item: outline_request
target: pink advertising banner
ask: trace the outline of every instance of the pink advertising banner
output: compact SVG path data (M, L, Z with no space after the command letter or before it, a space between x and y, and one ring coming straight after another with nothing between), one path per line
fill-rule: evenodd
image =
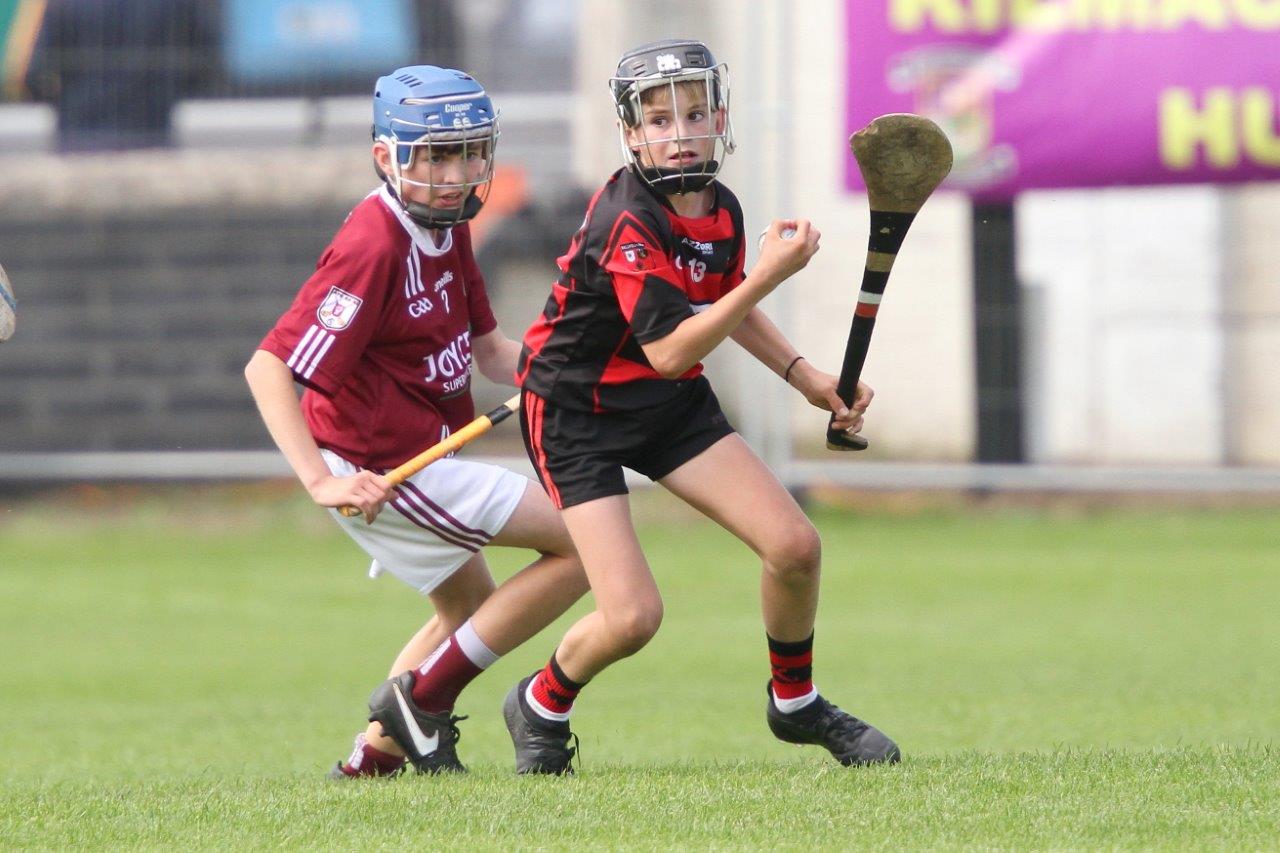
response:
M957 162L947 186L991 198L1008 197L1024 189L1179 183L1225 183L1280 178L1280 0L846 0L848 54L846 120L850 134L885 112L915 112L931 117L949 134ZM852 191L863 188L857 167L850 156L845 181Z

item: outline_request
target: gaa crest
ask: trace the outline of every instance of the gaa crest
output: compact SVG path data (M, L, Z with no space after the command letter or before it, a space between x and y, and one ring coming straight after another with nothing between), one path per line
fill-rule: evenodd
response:
M332 331L341 331L349 326L362 304L362 299L335 286L332 287L317 311L317 318L324 327Z

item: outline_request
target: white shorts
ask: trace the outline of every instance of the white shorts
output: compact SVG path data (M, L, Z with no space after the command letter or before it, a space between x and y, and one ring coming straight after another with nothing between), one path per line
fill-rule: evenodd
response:
M334 509L329 510L342 527L373 560L369 573L374 578L385 571L424 594L434 590L491 540L504 527L532 481L499 466L444 457L401 483L371 526L360 515L349 519ZM361 469L329 450L320 451L334 476L349 476Z

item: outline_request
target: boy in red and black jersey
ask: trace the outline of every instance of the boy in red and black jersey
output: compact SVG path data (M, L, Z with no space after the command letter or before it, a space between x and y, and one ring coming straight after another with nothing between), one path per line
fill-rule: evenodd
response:
M509 693L503 709L521 773L562 773L570 766L568 713L585 683L606 666L641 649L659 628L663 604L631 523L623 467L650 477L734 533L763 558L762 605L772 670L765 716L773 734L786 742L822 744L844 765L898 761L899 749L887 736L820 697L812 681L813 630L818 596L820 541L812 525L783 486L728 424L699 361L730 336L818 407L835 412L835 427L857 432L873 392L860 385L851 411L836 393L836 378L809 366L756 304L802 267L818 249L819 233L807 220L775 220L764 235L757 265L745 275L742 212L734 195L714 178L732 147L726 70L699 41L673 40L643 46L624 54L611 81L627 163L594 197L568 251L558 262L561 273L542 314L526 334L518 365L523 392L522 428L530 458L576 543L597 607L569 630L545 668L522 681Z
M705 217L681 217L630 168L615 173L591 201L584 223L567 252L557 261L561 274L540 320L528 332L520 361L522 386L541 397L572 408L601 412L638 410L670 400L679 387L661 376L648 361L640 346L666 336L688 317L711 306L742 281L745 254L743 214L736 196L719 182L712 185L711 208ZM702 373L697 363L678 377L685 381Z

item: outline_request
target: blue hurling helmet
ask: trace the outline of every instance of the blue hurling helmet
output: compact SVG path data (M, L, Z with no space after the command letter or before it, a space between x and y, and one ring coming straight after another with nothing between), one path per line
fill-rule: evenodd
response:
M493 176L494 155L498 134L497 112L482 86L472 77L460 71L427 65L402 67L377 81L373 101L373 139L387 145L391 156L391 174L382 175L409 216L420 225L431 228L448 227L472 218L478 213L487 197ZM482 171L465 174L463 182L454 184L437 184L408 179L404 174L414 161L415 151L423 149L428 157L441 148L461 154L464 164L474 163L473 154L483 163ZM461 204L451 207L435 207L407 200L402 190L404 184L426 187L433 191L454 188L466 194Z

